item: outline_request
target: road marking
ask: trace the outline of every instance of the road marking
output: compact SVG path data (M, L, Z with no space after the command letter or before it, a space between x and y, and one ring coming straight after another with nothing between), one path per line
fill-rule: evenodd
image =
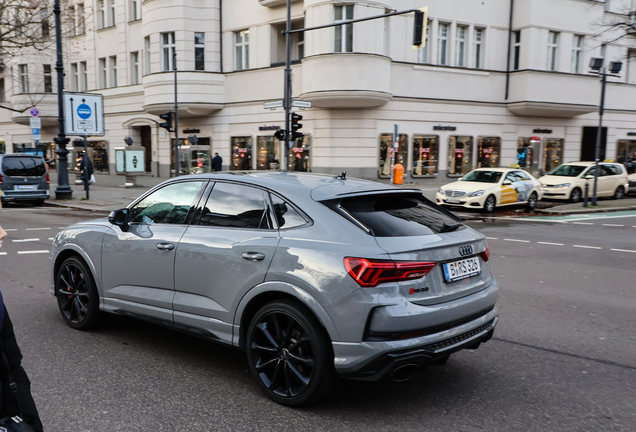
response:
M35 250L33 251L19 251L16 253L21 254L38 254L47 253L48 255L49 251L47 250Z
M620 224L601 224L604 226L620 227L624 227L624 225Z
M17 229L5 229L6 232L13 232L17 231Z
M520 242L526 243L530 243L531 242L527 240L515 239L504 239L505 241Z
M487 240L496 240L499 238L490 237L486 237Z
M7 254L7 252L0 252L0 256L6 256Z
M583 245L573 245L573 247L582 248L591 249L595 249L599 250L603 248L599 247Z
M22 239L12 240L12 242L17 243L30 242L34 241L38 241L41 239L37 238L32 238L28 239Z
M55 239L54 237L53 238L49 238L47 239L51 241Z
M636 250L631 250L615 249L609 249L612 251L625 252L636 253Z
M594 225L593 223L583 222L572 222L573 224L584 225Z
M636 215L630 214L624 215L626 214L621 214L623 215L607 216L594 216L594 217L590 215L588 217L580 218L569 219L568 221L584 220L603 219L621 218L636 217Z
M27 231L44 230L48 230L52 229L49 227L43 227L45 228L26 228Z
M549 245L553 245L564 246L564 244L560 243L543 242L536 242L539 244Z

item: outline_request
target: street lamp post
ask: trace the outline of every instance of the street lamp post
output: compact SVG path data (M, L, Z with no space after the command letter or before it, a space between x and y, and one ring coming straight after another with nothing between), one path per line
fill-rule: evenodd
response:
M58 136L53 140L58 146L56 152L58 159L57 169L58 173L58 184L55 192L57 200L72 199L72 190L69 185L68 178L68 165L67 156L69 152L66 147L70 140L65 134L64 123L63 83L64 74L63 69L61 34L60 9L59 0L55 0L54 5L55 24L56 50L57 57L56 62L57 82L58 104Z
M604 110L606 79L607 75L617 77L622 67L622 62L610 62L610 73L607 73L605 67L603 67L604 58L592 58L590 64L591 73L598 74L601 78L601 96L599 110L599 123L596 140L595 149L595 165L593 190L593 194L591 202L593 206L597 206L597 187L599 172L599 164L602 133L602 122Z

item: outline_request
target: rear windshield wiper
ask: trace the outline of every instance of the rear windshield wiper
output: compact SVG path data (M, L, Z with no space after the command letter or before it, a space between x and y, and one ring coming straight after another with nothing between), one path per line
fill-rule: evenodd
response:
M439 232L442 233L455 231L456 230L463 225L461 222L460 223L452 224L450 224L444 223L441 228Z

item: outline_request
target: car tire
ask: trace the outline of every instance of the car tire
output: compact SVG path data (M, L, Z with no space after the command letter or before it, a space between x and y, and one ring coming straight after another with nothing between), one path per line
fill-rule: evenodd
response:
M45 200L35 200L37 201L33 201L33 206L38 207L43 206Z
M247 332L247 358L250 369L261 390L272 400L282 405L294 407L305 405L324 397L331 387L335 377L333 352L329 338L325 330L312 313L296 301L286 300L269 302L254 315Z
M80 330L87 330L97 327L103 320L106 314L99 309L99 296L92 275L84 261L78 257L70 257L65 260L60 267L56 275L55 282L55 292L58 302L58 306L63 318L70 327Z
M573 189L570 195L570 202L574 203L578 203L581 199L582 195L581 189L577 187Z
M625 190L623 186L619 186L616 190L613 196L614 199L620 199L624 198L625 194Z
M536 192L532 192L526 204L526 207L527 211L531 212L535 210L537 206L538 201Z
M483 210L488 213L490 213L494 211L496 207L496 199L494 195L489 195L486 199L484 203Z

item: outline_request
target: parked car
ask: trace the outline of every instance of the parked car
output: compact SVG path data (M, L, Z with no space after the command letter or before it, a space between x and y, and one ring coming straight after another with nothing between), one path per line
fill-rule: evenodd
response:
M372 381L388 376L402 381L431 364L443 364L452 353L464 348L474 349L491 338L499 317L496 304L498 287L489 267L490 250L483 235L462 224L458 218L425 198L419 190L403 189L367 181L304 173L262 172L188 175L165 181L129 205L106 218L70 225L55 236L51 253L53 288L61 314L69 326L82 330L97 326L105 312L133 316L245 350L249 367L261 390L274 401L291 406L306 404L325 395L336 372L340 377Z
M436 194L437 203L446 206L472 208L480 208L487 212L491 212L497 207L511 205L524 205L529 209L534 209L537 203L542 197L539 181L528 172L515 168L481 168L472 171L458 181L442 186Z
M631 193L635 193L636 195L636 173L635 173L628 176L628 192Z
M0 156L0 187L2 191L1 199L3 203L8 202L30 202L36 205L42 205L46 199L50 198L50 189L49 185L50 181L47 167L42 157L22 154L5 154Z
M580 202L585 189L585 183L589 181L589 195L592 196L593 184L595 172L595 162L583 161L562 164L539 179L542 184L542 190L545 198L560 199L568 200L572 202ZM624 196L628 188L628 176L624 164L603 162L599 164L599 174L597 182L597 197L612 197L619 199Z

